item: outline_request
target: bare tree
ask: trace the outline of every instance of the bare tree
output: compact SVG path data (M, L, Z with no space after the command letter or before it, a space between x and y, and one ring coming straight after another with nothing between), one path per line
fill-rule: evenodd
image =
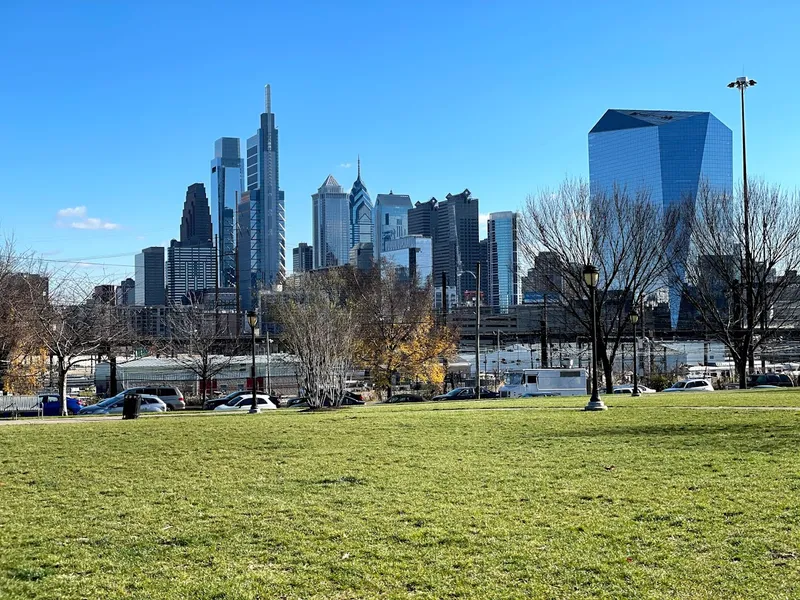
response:
M322 408L329 397L335 405L340 405L344 392L347 375L352 366L356 324L352 310L345 300L342 278L334 272L306 274L296 278L296 288L286 291L276 304L276 311L282 330L282 338L288 349L297 359L298 376L308 398L309 406L314 409Z
M682 211L687 235L690 239L689 250L674 264L673 281L683 290L683 296L695 307L699 324L726 346L736 366L740 388L746 387L748 365L753 370L752 357L755 350L763 349L768 340L790 325L795 326L800 306L795 295L797 284L796 271L800 266L800 196L762 182L750 182L749 189L750 254L746 252L742 188L734 194L716 193L707 186L702 187L694 203L688 202Z
M173 356L176 363L196 375L200 382L202 403L205 403L208 386L215 376L228 368L237 352L231 351L230 343L238 341L238 337L232 338L226 321L222 321L220 313L216 311L209 311L201 304L192 303L188 305L170 306L167 318L169 336L162 350Z
M18 308L25 316L27 325L30 329L34 348L44 347L54 359L61 405L61 415L67 415L67 375L76 365L89 360L124 331L119 326L113 306L107 303L92 301L91 296L92 287L88 279L73 272L52 274L43 272L23 277L28 290L25 306Z
M557 297L566 313L590 336L591 330L589 294L582 273L584 265L592 264L599 269L600 275L596 296L598 314L597 329L597 353L604 372L607 391L613 390L612 366L628 324L628 314L634 302L643 296L666 286L668 269L674 251L680 246L675 242L680 233L678 211L664 211L652 201L648 193L643 191L632 193L623 188L615 188L611 193L591 194L588 182L580 180L565 180L556 191L546 190L527 198L520 225L519 249L532 265L540 253L547 253L554 269L547 286L549 293Z
M442 384L446 373L440 358L448 358L455 354L457 334L454 327L447 327L438 322L433 310L433 290L430 284L422 286L413 278L402 278L397 269L383 264L383 270L373 269L367 273L354 269L348 270L348 299L352 306L357 325L355 348L357 361L369 368L375 386L386 391L387 397L391 395L392 384L397 375L401 375L435 384Z

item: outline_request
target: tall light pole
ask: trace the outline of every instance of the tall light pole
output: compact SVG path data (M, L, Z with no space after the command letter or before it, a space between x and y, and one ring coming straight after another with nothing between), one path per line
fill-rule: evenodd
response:
M588 264L583 267L583 275L585 283L589 289L590 297L591 331L592 355L592 393L589 401L585 408L588 411L595 411L606 410L606 407L599 395L599 391L597 371L597 326L596 303L596 289L599 279L599 270L594 265Z
M640 395L638 385L638 374L637 351L637 324L639 319L639 315L634 306L629 315L629 320L633 327L633 387L631 395L633 397L639 397Z
M743 203L744 219L743 217L745 254L744 271L745 289L746 295L745 322L748 329L752 329L755 310L753 299L752 256L750 234L749 209L749 190L747 173L746 154L745 102L745 89L756 85L757 81L744 77L740 77L728 84L728 88L735 88L740 91L741 103L742 145L743 191ZM748 351L749 368L752 372L754 368L752 351Z
M270 371L271 363L271 351L270 346L272 341L269 336L269 332L267 329L267 335L266 339L267 345L267 358L266 387L266 391L269 396L270 394L270 398L275 404L275 400L271 397L271 375Z
M251 310L247 312L247 317L251 332L252 367L251 371L252 377L252 403L249 412L251 414L256 414L260 412L257 404L256 387L256 354L255 329L258 322L258 316L256 312Z

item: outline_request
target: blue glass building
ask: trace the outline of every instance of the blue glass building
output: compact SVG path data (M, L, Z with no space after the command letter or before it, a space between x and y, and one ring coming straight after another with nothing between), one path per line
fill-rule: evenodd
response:
M591 130L588 137L591 194L611 193L615 185L633 194L642 190L649 192L652 201L665 208L689 198L696 198L700 183L706 183L715 191L731 193L732 187L732 131L709 112L629 110L611 110L607 111ZM677 324L680 296L674 289L670 295L670 308L673 328Z
M373 249L376 264L380 264L381 256L385 242L389 240L398 239L408 234L408 212L412 207L410 196L402 194L394 194L391 190L389 194L378 194L373 210Z
M348 264L350 245L349 195L330 174L316 193L312 195L313 216L312 214L314 269L340 266Z
M350 248L354 247L359 244L373 243L373 226L372 217L373 205L366 187L361 178L360 157L358 159L358 167L357 178L353 185L349 195L350 213Z
M490 213L487 225L488 242L487 247L488 284L489 290L489 305L500 309L501 312L507 312L509 306L520 304L520 284L518 254L518 218L517 213L510 211Z
M240 153L240 142L239 138L223 137L215 142L214 157L211 162L211 213L213 233L216 237L219 269L219 284L223 287L233 287L236 281L236 266L235 262L236 244L236 215L238 199L243 190L243 163Z

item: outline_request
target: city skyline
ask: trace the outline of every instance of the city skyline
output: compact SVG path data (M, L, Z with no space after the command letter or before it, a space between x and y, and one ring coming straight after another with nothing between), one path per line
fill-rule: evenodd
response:
M664 22L661 37L645 36L650 10L539 8L513 3L500 7L462 6L456 15L447 6L425 7L426 20L410 7L391 7L388 21L356 3L335 9L324 8L311 14L283 7L270 10L270 17L283 25L272 41L292 57L254 70L246 58L247 40L266 8L233 9L221 17L167 7L156 24L127 7L52 8L32 18L32 7L15 5L7 12L0 49L19 57L3 81L13 93L1 95L2 133L14 143L0 151L0 167L8 183L0 194L4 210L2 232L14 235L21 246L41 251L47 260L77 262L96 272L98 280L118 281L133 274L133 257L143 246L166 245L175 234L171 213L189 182L203 181L211 193L208 163L210 145L222 136L249 137L261 101L259 91L267 81L280 91L281 187L286 196L287 248L312 239L307 200L321 173L331 173L340 181L352 181L358 153L367 161L371 194L399 189L418 201L468 186L481 200L481 218L495 211L520 209L527 194L557 184L565 174L588 177L586 133L607 108L644 106L652 109L710 111L734 131L734 181L740 180L739 98L724 85L740 73L756 78L760 85L748 94L748 156L751 175L795 188L800 181L794 166L800 158L791 134L800 119L791 109L792 81L785 69L795 5L748 14L720 3L691 7L692 23ZM357 56L359 85L373 89L392 88L372 102L312 94L303 77L322 66L341 65L343 75ZM37 213L23 210L38 172L31 159L42 140L60 157L48 172L59 181L58 191L36 188ZM302 32L318 23L357 27L366 37L331 48L318 40L301 42ZM209 58L188 42L223 26L239 30L226 52ZM465 34L485 36L483 48L447 48L433 41L455 21ZM404 29L404 41L381 57L364 55L357 49L377 42L396 24ZM523 22L532 15L544 16L551 25L535 45L528 44ZM607 31L626 31L641 50L636 57L607 42ZM186 94L184 72L205 78L215 91L211 94ZM475 143L457 143L478 114L481 126ZM753 36L745 46L726 33L747 23ZM154 47L131 51L142 36L158 40ZM103 26L121 16L129 25L123 30ZM453 103L452 90L467 85L472 90ZM58 103L34 90L58 88ZM100 163L91 179L81 165ZM98 147L113 147L115 153L96 157ZM85 69L72 69L87 56L94 57ZM164 56L180 56L180 68Z

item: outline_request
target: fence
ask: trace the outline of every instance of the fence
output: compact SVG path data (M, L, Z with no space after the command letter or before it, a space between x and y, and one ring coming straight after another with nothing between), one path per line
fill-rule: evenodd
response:
M26 413L32 416L41 414L40 405L40 398L37 396L22 396L2 395L0 398L0 417L8 417L15 418L20 417L22 413Z

